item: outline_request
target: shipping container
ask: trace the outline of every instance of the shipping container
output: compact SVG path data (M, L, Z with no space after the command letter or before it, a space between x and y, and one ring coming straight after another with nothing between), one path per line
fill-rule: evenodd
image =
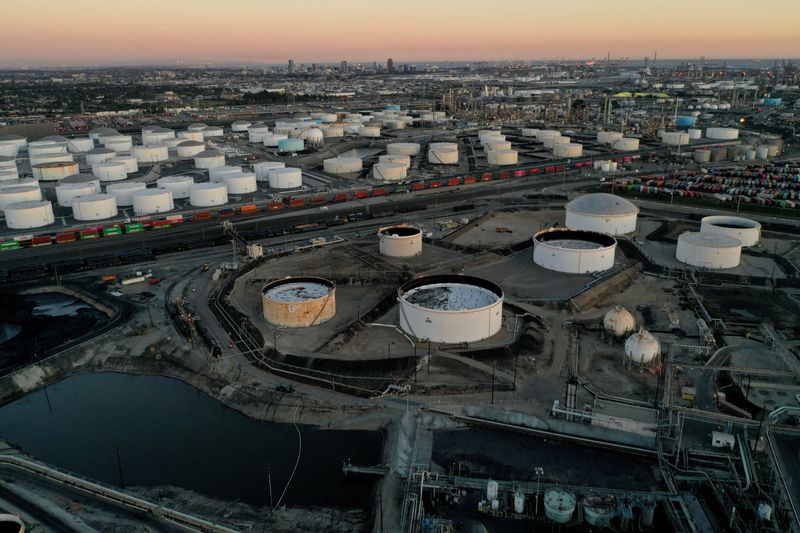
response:
M52 236L48 235L46 236L38 236L33 238L32 241L32 246L51 245L53 240Z
M498 174L498 179L508 179L512 177L512 173L509 171L500 171Z
M17 241L13 240L9 240L9 241L0 242L0 250L5 250L16 249L20 248L20 243Z
M347 201L348 197L347 193L342 192L335 194L333 201L336 202L340 202Z
M139 223L128 223L130 224L125 224L124 229L125 229L125 233L132 233L144 231L144 227L143 224Z
M184 222L183 216L179 214L177 215L168 215L165 220L169 220L171 223L175 224Z
M373 197L384 196L386 195L386 190L383 188L376 188L372 190L372 195Z
M425 183L421 181L419 181L411 184L411 190L416 191L425 189Z
M356 191L354 195L356 199L363 199L368 197L369 195L368 191L364 191L362 190L360 191Z
M201 211L199 212L195 212L193 215L193 220L208 220L212 218L212 216L211 212L207 211Z
M171 226L171 221L167 220L160 220L158 221L153 221L151 224L152 229L163 229L170 228Z
M219 211L218 214L219 218L223 218L230 217L236 214L235 210L231 208L227 208Z
M289 199L289 206L292 207L301 207L305 205L305 203L304 199L300 198Z
M460 179L458 178L449 178L447 181L447 185L450 186L455 186L460 185Z
M76 234L75 230L61 233L56 236L56 242L59 243L73 242L77 240Z
M120 226L116 225L112 225L110 226L104 227L102 231L103 236L107 236L120 235L122 232Z
M429 182L429 188L433 189L434 188L438 188L442 186L442 183L438 180L433 180Z
M92 239L100 237L100 231L96 228L92 228L88 229L80 230L80 239Z
M103 275L101 279L104 282L113 282L117 280L117 276L115 275Z
M240 211L242 213L252 213L257 211L257 206L254 204L249 204L241 206Z
M488 173L484 173L481 177L481 181L485 182L488 181L492 181L493 177L493 174L490 172L486 172Z
M268 210L274 210L283 209L285 205L281 202L270 202L267 207Z
M472 184L476 183L477 179L475 176L470 176L472 175L464 177L464 184Z
M409 191L409 185L404 183L396 185L394 192L396 193L407 192Z
M316 205L325 203L325 196L323 195L315 195L317 196L312 196L310 200L310 203Z

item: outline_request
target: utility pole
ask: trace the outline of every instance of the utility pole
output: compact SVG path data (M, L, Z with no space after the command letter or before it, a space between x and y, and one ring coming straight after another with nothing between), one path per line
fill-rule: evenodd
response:
M493 364L492 370L492 374L491 395L491 404L495 403L494 402L495 383L496 363L495 361Z
M125 484L124 480L119 447L116 443L115 446L116 458L120 483L120 487L124 490L125 488Z

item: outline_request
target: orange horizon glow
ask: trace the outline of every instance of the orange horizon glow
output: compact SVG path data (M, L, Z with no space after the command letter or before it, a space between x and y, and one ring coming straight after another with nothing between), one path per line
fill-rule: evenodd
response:
M391 3L385 0L215 0L29 0L3 5L5 25L0 35L0 67L113 65L118 64L283 63L291 57L296 63L369 62L392 57L397 62L493 60L532 60L556 57L570 59L606 58L606 54L638 60L657 51L659 58L800 58L800 33L795 26L800 18L800 1L778 0L762 6L743 0L720 2L694 2L675 0L656 7L650 1L613 0L605 3L582 0L563 2L528 0L409 0Z

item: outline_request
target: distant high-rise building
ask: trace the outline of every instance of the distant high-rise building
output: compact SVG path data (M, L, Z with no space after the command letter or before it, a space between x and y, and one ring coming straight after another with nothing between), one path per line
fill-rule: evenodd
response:
M343 61L345 60L341 61L340 70L341 73L347 73L348 69L348 66L347 61Z
M288 65L287 70L289 74L290 74L294 73L295 67L294 60L290 59L288 61Z
M409 66L408 64L404 64L403 67L403 71L404 73L408 73L410 70Z
M312 72L316 72L318 69L318 64L313 62L311 66Z
M378 68L378 63L377 61L373 63L373 69L376 73L379 69Z
M387 63L387 72L389 73L393 73L394 71L394 65L393 60L392 58L388 58Z

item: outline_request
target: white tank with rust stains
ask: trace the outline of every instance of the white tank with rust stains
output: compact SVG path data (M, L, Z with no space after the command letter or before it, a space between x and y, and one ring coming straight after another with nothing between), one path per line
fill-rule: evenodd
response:
M266 284L262 290L262 309L265 320L274 326L298 328L319 325L331 319L336 313L335 287L332 282L323 278L311 277L288 277Z

